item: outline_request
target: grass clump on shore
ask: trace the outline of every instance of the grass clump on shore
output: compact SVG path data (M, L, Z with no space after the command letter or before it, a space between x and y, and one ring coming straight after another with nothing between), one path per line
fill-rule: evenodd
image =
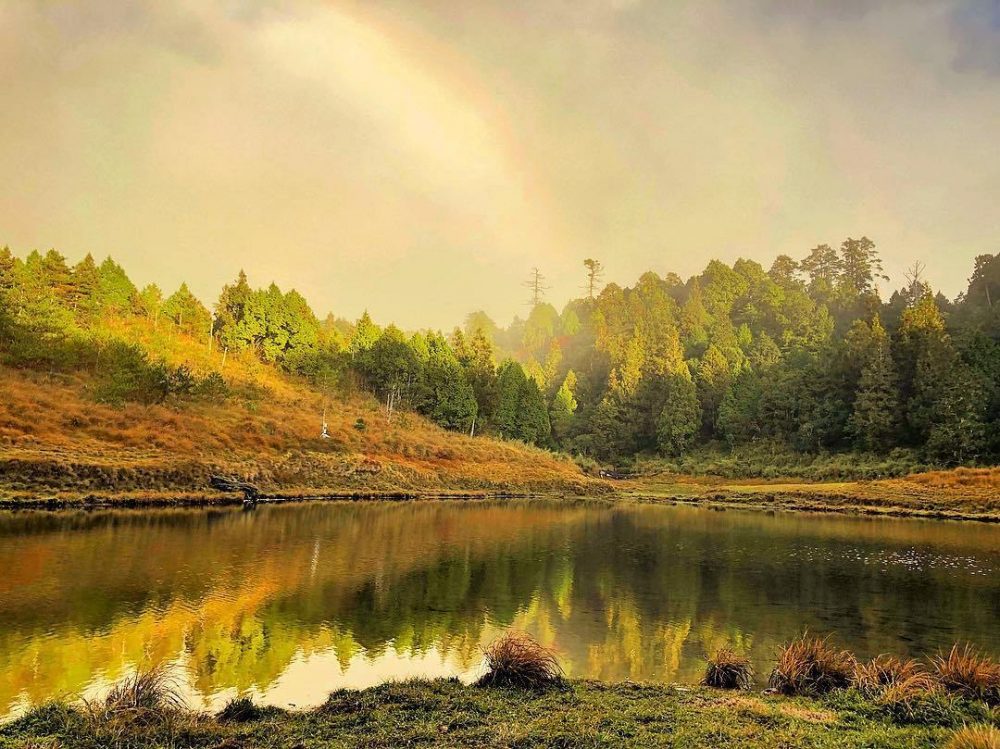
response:
M525 634L513 632L509 632L500 636L484 649L487 671L476 683L480 686L496 686L538 690L558 685L562 681L563 671L553 652Z
M961 647L956 643L947 655L942 654L933 659L933 665L938 681L947 691L962 697L981 700L991 705L1000 705L1000 664L981 654L969 644Z
M956 732L947 745L945 749L1000 749L1000 730L990 725L980 725L976 726L965 727Z
M714 688L748 690L752 688L754 680L754 671L750 658L739 654L727 647L722 647L708 660L705 673L702 680L702 684Z
M849 687L854 677L856 660L849 651L836 649L827 638L810 637L805 634L799 638L788 643L779 650L777 662L769 678L769 687L781 694L814 696Z
M933 722L941 717L942 709L940 685L921 663L914 659L902 659L888 655L880 655L856 667L853 684L864 697L873 702L897 720Z
M882 654L865 663L857 665L854 676L854 684L867 699L880 699L890 691L895 690L900 693L921 694L934 691L939 687L934 678L919 661L912 659L903 660L894 656Z
M223 723L238 723L249 722L261 719L265 713L265 710L254 703L251 698L243 696L235 698L229 701L217 715L216 718Z

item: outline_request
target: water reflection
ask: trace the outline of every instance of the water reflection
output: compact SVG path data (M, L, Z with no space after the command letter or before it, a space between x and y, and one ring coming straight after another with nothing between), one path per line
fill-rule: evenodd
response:
M726 642L746 649L764 671L778 642L803 630L834 632L860 655L929 652L967 638L995 653L1000 652L1000 528L984 525L707 511L693 508L546 502L542 503L309 504L260 508L252 514L234 510L0 515L0 715L57 696L94 693L135 666L174 662L194 703L207 709L241 693L275 704L313 705L338 686L364 687L393 677L453 675L472 678L481 665L480 645L507 626L523 629L557 649L569 675L608 679L697 680L703 655Z

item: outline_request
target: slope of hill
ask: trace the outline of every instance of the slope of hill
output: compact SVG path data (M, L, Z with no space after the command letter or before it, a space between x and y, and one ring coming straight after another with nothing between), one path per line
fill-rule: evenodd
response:
M182 495L192 499L214 497L207 483L212 472L240 476L271 492L294 495L396 493L602 492L606 485L585 475L572 460L525 444L447 432L414 413L397 411L390 422L371 397L363 393L329 394L245 357L231 357L224 372L231 394L222 401L201 398L177 399L154 405L131 403L113 407L94 399L101 379L88 371L65 374L0 367L0 498L72 500L118 496L151 500ZM197 373L218 371L222 357L182 336L156 339L155 353L171 363L183 363ZM120 332L140 341L145 333L134 329ZM324 412L329 436L322 438Z
M268 490L294 494L413 492L417 493L468 492L601 491L602 484L585 476L573 462L537 448L485 438L470 438L440 429L415 414L397 414L390 424L369 398L353 397L326 404L330 438L320 437L324 397L311 390L290 385L260 401L112 407L95 403L87 397L93 381L86 376L52 376L1 368L4 396L0 404L0 493L4 498L109 496L115 494L153 498L165 493L205 496L211 472L238 475Z

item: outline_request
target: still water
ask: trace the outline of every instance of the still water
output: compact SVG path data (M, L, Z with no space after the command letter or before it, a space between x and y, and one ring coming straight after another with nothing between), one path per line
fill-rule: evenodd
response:
M241 693L270 704L303 707L320 703L334 687L360 687L411 676L475 677L481 668L481 647L509 626L529 633L556 650L570 677L696 682L705 654L726 643L748 650L764 674L779 642L800 632L829 633L863 657L883 652L922 655L966 639L997 656L1000 648L1000 527L983 524L718 511L688 507L525 501L521 502L315 503L235 509L0 514L0 716L10 716L51 697L93 696L133 668L168 662L193 706L210 709Z

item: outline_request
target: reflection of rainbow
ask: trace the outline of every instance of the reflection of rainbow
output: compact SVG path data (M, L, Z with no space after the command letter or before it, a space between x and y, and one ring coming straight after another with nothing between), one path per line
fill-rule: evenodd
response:
M402 157L401 162L411 173L403 178L420 177L414 188L433 191L433 203L463 210L463 217L484 234L492 234L502 247L524 251L559 248L550 233L552 212L547 195L515 136L502 101L473 70L471 61L435 39L361 4L337 4L326 4L307 19L269 23L259 27L259 39L268 63L331 94L337 103L363 115L380 147ZM427 231L440 231L438 215L427 215Z

